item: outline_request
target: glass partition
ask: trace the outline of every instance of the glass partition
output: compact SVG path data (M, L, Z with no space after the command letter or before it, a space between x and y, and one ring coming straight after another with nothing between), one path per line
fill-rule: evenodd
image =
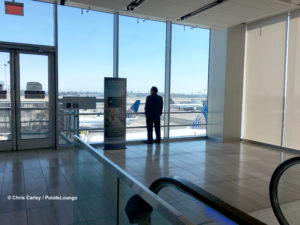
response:
M21 114L20 118L21 124L21 139L48 138L50 133L50 127L49 92L49 80L48 82L49 73L48 56L42 55L20 54L20 104ZM42 96L31 96L31 91L40 92Z
M195 136L206 136L207 97L208 75L209 43L210 30L173 24L172 27L172 52L171 75L171 94L170 107L171 111L170 116L170 137Z
M156 21L124 16L120 16L119 23L119 56L120 60L119 67L119 76L122 77L127 78L127 113L132 112L133 114L127 116L127 127L133 126L136 127L145 127L146 123L144 112L146 98L150 93L151 86L156 86L158 89L158 94L164 97L165 64L165 49L166 27L165 23ZM127 140L132 139L131 136L135 136L135 139L146 139L146 135L141 136L139 132L142 129L127 129ZM130 109L136 101L140 102L139 107L135 107L132 111ZM146 128L144 128L142 132L146 132Z
M94 148L85 142L80 137L75 137L75 141L78 146L76 150L80 152L81 156L78 162L88 162L71 171L63 170L63 172L71 182L74 187L74 194L78 196L77 206L86 219L93 221L92 224L118 224L127 225L131 224L148 225L175 224L182 225L187 224L191 225L193 224L178 211L132 177L103 155L102 151ZM96 161L92 161L89 157L95 157Z
M58 6L59 72L59 144L71 144L73 134L79 134L86 142L95 143L103 142L104 127L103 106L103 86L104 77L112 76L113 71L113 15L104 13L62 6ZM145 19L123 16L119 16L119 77L127 79L127 109L126 113L127 135L126 140L145 140L147 136L146 129L146 119L144 114L145 102L152 86L157 86L159 95L164 98L166 30L166 23ZM186 27L173 24L171 91L170 137L190 137L206 135L207 105L207 87L209 44L209 30L205 29ZM97 105L95 109L81 110L66 110L62 103L64 98L68 96L96 96ZM161 133L164 127L169 125L164 123L162 115L161 120Z
M103 142L103 129L104 121L103 117L104 107L103 95L104 87L104 77L108 77L112 76L113 70L113 15L96 11L82 9L63 6L58 6L58 48L59 86L58 90L59 106L59 138L60 144L65 144L72 143L72 136L76 133L81 135L87 140L94 142ZM80 110L65 109L62 103L63 97L96 97L96 108L92 109Z

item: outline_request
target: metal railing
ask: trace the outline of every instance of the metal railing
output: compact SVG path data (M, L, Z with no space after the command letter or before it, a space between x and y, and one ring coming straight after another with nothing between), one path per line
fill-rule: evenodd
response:
M300 164L300 157L295 157L287 160L281 163L276 169L273 174L271 178L269 189L269 195L273 211L278 221L281 225L289 225L289 224L281 209L278 194L279 183L280 179L285 172L291 167L295 165Z
M85 112L79 112L79 110L67 110L60 108L58 115L58 134L62 139L62 145L67 144L67 145L72 144L72 136L83 134L87 141L91 135L91 137L95 134L99 135L99 139L95 142L95 138L91 139L94 144L103 143L104 129L104 124L99 125L90 127L86 126L81 126L79 117L90 116L104 116L104 112L91 112L93 113ZM172 120L171 123L165 125L163 119L162 122L161 129L166 127L170 129L170 133L172 128L181 128L190 127L195 131L190 131L189 133L183 132L182 133L174 131L175 132L169 136L172 138L177 138L194 137L205 136L204 131L208 124L195 125L192 120L189 124L188 121L179 121L183 124L173 124ZM129 136L127 140L138 141L147 139L146 129L146 125L140 125L136 124L128 125L127 123L126 127L127 131L137 129L145 129L138 138L134 138L134 136ZM174 114L191 114L204 113L200 111L196 111L194 112L174 112ZM126 116L131 117L127 115L146 116L142 111L137 113L126 113ZM198 128L193 128L194 125ZM181 119L180 117L175 119ZM170 113L172 116L173 112ZM165 114L165 112L162 113Z
M87 113L71 112L67 112L65 109L66 112L62 113L59 113L58 117L68 116L70 121L73 120L76 125L78 124L79 126L79 117L82 116L93 116L91 115L98 116L104 116L104 113L101 112L97 113ZM61 132L64 132L69 131L74 132L84 130L103 131L104 131L104 128L79 128L81 127L75 128L75 127L72 129L60 129ZM162 129L164 127L185 127L192 126L195 124L191 123L186 123L188 124L175 124L165 125L161 125ZM195 112L170 112L171 116L173 114L187 114L204 113L208 113L206 112L197 111ZM126 128L129 129L147 128L145 127L147 126L128 126L127 124ZM131 115L145 115L145 113L139 112L137 113L126 113L126 116ZM201 126L205 126L208 124L201 124ZM162 113L165 114L165 112Z

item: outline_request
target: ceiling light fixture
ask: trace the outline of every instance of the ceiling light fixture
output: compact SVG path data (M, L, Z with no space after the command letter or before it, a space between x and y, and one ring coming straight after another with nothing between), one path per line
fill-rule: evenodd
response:
M136 0L132 2L127 6L127 10L130 11L132 11L136 8L140 6L142 3L146 1L147 0Z
M180 20L184 20L196 15L197 14L198 14L215 6L222 3L225 0L219 0L215 1L211 3L196 10L183 16L178 19Z

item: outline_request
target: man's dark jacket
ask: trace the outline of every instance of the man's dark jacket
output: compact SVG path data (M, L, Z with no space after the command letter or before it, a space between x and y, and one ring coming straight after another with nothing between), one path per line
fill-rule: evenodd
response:
M146 102L145 109L146 118L154 119L158 119L162 115L163 103L163 98L160 96L156 94L152 94L152 95L147 96Z

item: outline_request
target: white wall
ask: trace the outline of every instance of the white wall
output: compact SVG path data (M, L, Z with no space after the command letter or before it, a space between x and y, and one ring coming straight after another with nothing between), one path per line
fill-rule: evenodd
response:
M242 99L243 87L244 52L245 40L245 25L240 25L225 29L211 29L209 77L208 110L208 123L207 134L209 138L219 139L223 141L240 140L241 132Z

